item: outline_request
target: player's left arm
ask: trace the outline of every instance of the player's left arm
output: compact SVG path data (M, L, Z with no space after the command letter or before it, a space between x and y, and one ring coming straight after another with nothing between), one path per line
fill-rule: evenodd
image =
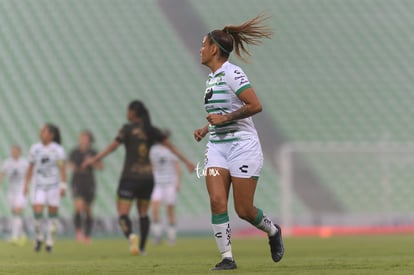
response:
M103 170L104 168L104 164L102 160L99 160L93 164L93 167L98 170Z
M175 169L177 174L176 191L179 192L181 188L182 175L182 171L180 162L178 160L174 162L175 166Z
M64 158L63 158L58 161L58 165L60 174L61 183L60 189L61 187L61 193L60 191L61 196L64 196L66 194L67 184L67 180L66 167Z

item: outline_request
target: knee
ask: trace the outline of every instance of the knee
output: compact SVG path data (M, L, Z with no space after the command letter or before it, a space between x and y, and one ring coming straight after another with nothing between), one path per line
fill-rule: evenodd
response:
M242 206L236 206L235 208L236 214L237 212L238 217L244 220L249 222L254 220L256 215L255 214L254 208Z
M227 200L218 196L210 196L210 205L212 213L223 213L227 211Z

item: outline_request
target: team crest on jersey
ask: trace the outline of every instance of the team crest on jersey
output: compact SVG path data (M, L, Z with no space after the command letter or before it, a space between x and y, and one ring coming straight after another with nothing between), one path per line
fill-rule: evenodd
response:
M223 77L225 76L225 72L224 71L219 73L215 76L215 85L221 85L223 81Z
M132 135L139 137L137 138L145 139L147 138L145 134L142 130L143 129L137 128L133 128L131 134L132 132Z
M204 104L208 104L208 100L212 98L213 94L213 88L208 88L207 90L206 88L204 99Z
M223 79L221 78L225 76L225 72L223 72L225 71L221 72L214 76L216 77L221 79Z

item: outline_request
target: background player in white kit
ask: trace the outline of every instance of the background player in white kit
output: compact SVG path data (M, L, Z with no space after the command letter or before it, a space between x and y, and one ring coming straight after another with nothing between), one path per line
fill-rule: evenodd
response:
M23 229L23 215L27 200L23 194L24 180L28 165L28 161L24 158L21 157L21 148L17 145L13 145L11 149L11 157L5 160L1 168L0 175L0 181L4 178L6 178L8 185L7 201L9 206L11 207L12 218L11 231L11 236L10 243L18 245L24 245L26 241L26 235Z
M42 229L43 211L47 205L48 213L46 239L46 251L51 252L54 243L53 236L57 229L57 223L58 211L60 203L60 197L65 195L66 185L66 175L64 162L65 160L65 153L63 148L60 144L61 140L59 130L55 125L47 124L40 130L40 140L42 141L31 146L29 157L29 165L25 179L24 194L28 194L29 184L33 178L33 185L31 196L31 201L35 219L34 228L36 236L35 249L36 252L40 251L44 238L44 233Z
M175 206L177 198L177 193L179 192L182 173L179 159L165 146L160 143L157 143L151 147L150 154L150 159L152 164L155 184L151 199L152 215L152 232L155 244L159 244L162 239L164 229L162 220L160 216L161 205L164 204L167 210L168 225L166 231L169 244L174 244L176 239L176 229ZM163 132L167 138L171 135L169 130Z

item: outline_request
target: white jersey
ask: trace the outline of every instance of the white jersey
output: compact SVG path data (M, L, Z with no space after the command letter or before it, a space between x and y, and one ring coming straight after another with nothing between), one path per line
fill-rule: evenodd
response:
M5 160L2 166L1 171L6 177L8 182L9 187L8 188L8 192L14 194L23 193L24 181L28 166L28 161L23 158L16 159L10 158Z
M35 144L31 147L29 157L29 163L34 164L33 177L34 175L33 181L36 188L45 188L56 187L60 185L61 178L59 166L65 159L65 153L63 147L56 143L54 142L47 145L40 143Z
M207 81L206 82L206 88L204 98L205 109L210 114L223 114L233 112L241 108L244 104L238 97L242 92L251 87L249 80L241 68L227 61L215 73L210 73ZM254 126L252 118L248 116L248 118L241 119L229 122L222 125L215 126L211 125L209 126L210 142L229 142L242 139L249 139L250 136L257 136L257 132Z
M150 152L150 159L152 164L155 184L177 184L178 176L176 168L176 164L178 160L175 154L172 153L168 148L160 144L156 144L151 147Z

